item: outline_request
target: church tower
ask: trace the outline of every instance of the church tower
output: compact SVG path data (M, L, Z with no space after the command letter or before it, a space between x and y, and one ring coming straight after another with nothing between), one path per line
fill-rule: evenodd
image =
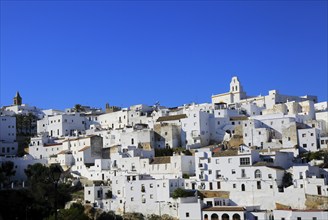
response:
M237 93L235 92L239 92L243 93L243 91L244 93L243 88L241 84L238 79L239 78L235 76L233 77L232 78L230 85L230 92Z
M17 90L15 97L13 99L13 105L22 105L22 98Z

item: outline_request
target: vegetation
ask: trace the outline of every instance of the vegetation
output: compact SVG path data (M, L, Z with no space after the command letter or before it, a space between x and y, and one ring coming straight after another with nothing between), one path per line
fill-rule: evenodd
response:
M17 114L15 115L16 119L16 127L17 135L32 135L36 133L36 128L37 124L36 123L38 119L34 114L30 113L26 115L22 114Z
M108 190L106 194L105 192L106 198L110 198L108 199L112 198L112 191L110 190Z
M98 218L96 219L99 220L123 220L123 218L121 216L117 215L112 211L108 211L110 212L102 212Z
M313 152L307 152L301 155L302 158L305 158L307 162L311 161L312 160L323 160L325 161L325 157L327 161L323 163L327 163L328 161L328 155L328 151L319 150L321 151Z
M11 161L5 161L7 162L3 162L0 167L0 184L4 184L5 186L9 184L11 176L14 176L16 171L14 169L14 163Z
M134 212L132 213L126 213L123 215L123 219L126 220L144 220L144 217L142 213L138 213Z
M188 174L184 173L182 177L185 179L189 179L190 177Z
M169 148L155 148L155 157L168 156L173 156L173 153L179 154L192 155L192 153L188 150L185 149L181 147L177 148L173 148L175 149Z
M176 219L172 217L166 214L165 214L161 216L154 214L149 215L147 216L147 220L173 220Z
M85 110L81 104L75 104L74 108L72 109L76 112L81 112Z
M292 174L288 172L285 172L283 177L282 180L282 185L285 189L286 188L290 186L293 185L293 181Z
M79 220L89 220L89 218L84 212L85 208L81 204L75 203L71 205L72 206L68 209L60 209L58 212L58 220L72 220L70 219ZM54 220L55 218L54 214L47 218L49 220Z
M155 148L155 157L168 156L172 156L173 154L173 149L169 148L162 148L164 149L160 148Z
M172 197L172 198L176 199L182 197L191 197L195 196L195 192L190 190L186 190L181 188L178 188L173 192Z
M15 190L0 190L0 211L2 219L26 219L41 220L46 218L54 213L55 193L54 181L50 178L51 174L50 168L40 164L35 164L33 165L29 165L25 172L27 176L27 182L29 187L27 189ZM70 194L77 190L75 187L71 187L63 183L58 183L57 196L58 208L64 208L65 203L71 199Z

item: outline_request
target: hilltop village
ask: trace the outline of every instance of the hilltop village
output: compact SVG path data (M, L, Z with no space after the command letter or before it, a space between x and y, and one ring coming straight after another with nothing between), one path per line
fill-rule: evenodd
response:
M18 91L14 99L13 105L2 107L0 111L0 164L11 160L15 166L15 174L11 179L13 189L16 184L24 185L27 178L24 172L28 165L39 163L46 165L59 164L65 172L69 172L73 179L82 183L84 190L83 204L89 204L96 209L123 214L127 212L139 212L145 216L155 214L160 216L165 214L181 220L321 220L328 219L328 112L327 101L318 103L317 96L293 96L280 94L277 90L270 90L266 96L248 96L241 83L237 77L232 77L228 92L211 96L211 103L197 104L193 103L171 108L162 106L158 103L153 106L141 104L123 108L107 105L105 110L79 105L64 111L51 109L44 110L24 104ZM25 144L21 134L30 134L31 138Z

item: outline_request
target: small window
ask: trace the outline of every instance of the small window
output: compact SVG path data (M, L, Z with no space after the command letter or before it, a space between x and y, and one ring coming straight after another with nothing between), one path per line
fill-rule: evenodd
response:
M189 217L190 216L189 212L186 212L186 217Z

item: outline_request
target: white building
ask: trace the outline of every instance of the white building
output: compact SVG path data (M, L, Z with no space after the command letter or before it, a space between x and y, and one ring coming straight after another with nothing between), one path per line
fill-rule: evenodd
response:
M76 114L68 114L58 115L46 116L42 119L38 121L37 122L37 132L38 134L47 132L50 137L58 137L71 136L75 135L76 131L80 134L84 132L86 129L86 119L78 113L74 113Z
M16 155L17 153L18 148L18 144L16 140L16 118L13 116L9 116L1 115L0 118L0 155Z

